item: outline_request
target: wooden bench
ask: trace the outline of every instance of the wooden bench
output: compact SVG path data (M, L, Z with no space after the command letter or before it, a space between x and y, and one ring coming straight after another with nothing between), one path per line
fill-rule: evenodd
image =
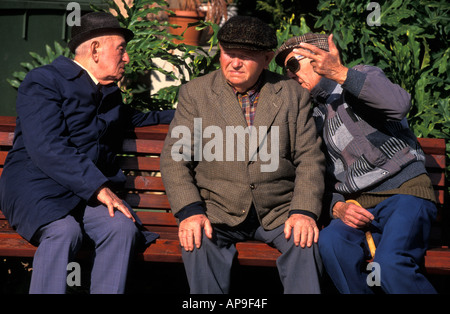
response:
M126 192L124 198L137 212L144 225L150 230L159 233L160 237L144 251L138 254L138 258L145 261L158 262L182 262L181 255L181 250L178 239L176 221L171 213L169 204L159 172L159 157L168 128L167 124L138 128L129 132L123 144L123 155L119 155L122 168L127 175ZM427 167L430 173L439 203L439 206L443 209L445 194L445 180L444 176L445 162L445 140L431 139L419 139L427 155ZM250 241L237 244L237 262L241 265L264 266L276 267L276 260L280 253L275 249L263 243ZM23 239L10 227L3 214L0 211L0 256L30 257L34 255L36 248ZM434 243L432 248L426 253L425 264L426 270L431 273L450 274L450 251L446 243ZM8 150L11 148L14 134L15 122L15 117L0 117L0 166L3 166ZM441 225L444 216L441 209L438 220L438 226L437 239L441 242L443 231Z

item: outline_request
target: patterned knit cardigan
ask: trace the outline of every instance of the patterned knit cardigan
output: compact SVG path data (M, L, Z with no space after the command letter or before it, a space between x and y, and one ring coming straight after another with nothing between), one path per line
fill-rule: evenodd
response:
M425 156L417 141L416 137L407 125L406 116L410 106L410 95L399 86L389 81L380 69L372 66L359 65L349 70L347 80L341 85L324 78L320 82L310 93L316 105L313 112L317 127L323 138L326 146L327 166L327 184L333 192L331 203L345 200L350 195L365 192L376 192L385 191L397 188L403 183L426 172L424 164Z

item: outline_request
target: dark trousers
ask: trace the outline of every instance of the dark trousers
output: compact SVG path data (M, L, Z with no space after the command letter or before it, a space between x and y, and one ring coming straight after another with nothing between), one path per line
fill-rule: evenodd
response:
M396 195L382 202L372 209L368 209L375 217L370 228L377 248L373 262L377 263L378 273L372 267L367 270L366 263L368 249L364 231L347 226L339 219L334 220L320 232L319 241L320 252L325 268L338 290L342 293L372 293L377 285L377 276L382 290L387 293L435 293L436 291L426 278L419 270L427 247L431 225L436 216L436 207L432 202L408 195Z
M285 293L320 293L319 274L322 267L316 244L309 248L296 247L292 239L286 240L284 234L284 224L273 230L267 231L260 227L256 214L252 211L246 221L236 228L213 225L213 238L209 239L203 234L202 244L200 248L189 252L182 250L183 259L191 293L196 294L218 294L229 293L231 269L236 252L235 243L247 240L258 240L275 246L282 254L277 261L277 265L280 277Z
M66 292L68 271L67 270L68 264L72 261L82 242L83 237L87 236L92 240L95 246L95 253L91 275L91 293L123 293L125 289L129 262L139 235L138 229L134 223L117 210L114 217L110 217L106 207L102 205L94 207L87 206L84 210L73 215L68 215L47 225L40 228L34 238L39 244L33 260L33 270L30 288L30 293L44 294L42 293L60 294Z

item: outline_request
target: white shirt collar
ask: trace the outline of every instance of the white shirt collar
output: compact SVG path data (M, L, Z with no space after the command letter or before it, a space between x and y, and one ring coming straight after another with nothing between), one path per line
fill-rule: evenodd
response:
M73 60L74 62L87 72L96 85L100 84L99 83L99 81L83 66L78 62L74 60Z

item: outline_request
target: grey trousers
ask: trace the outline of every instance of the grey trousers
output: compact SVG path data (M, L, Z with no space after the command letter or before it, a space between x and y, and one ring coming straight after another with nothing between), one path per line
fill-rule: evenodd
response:
M284 230L284 224L273 230L267 231L262 228L257 221L256 214L252 213L244 223L234 228L223 226L213 225L213 239L208 239L203 232L202 244L200 248L189 252L182 249L182 255L191 294L229 294L232 263L237 252L235 243L247 240L258 240L273 245L283 254L277 259L277 267L285 294L320 293L320 286L319 281L322 265L317 244L313 244L310 248L303 248L295 246L292 237L288 240L285 239Z
M90 292L94 294L109 294L124 293L125 289L129 263L139 235L138 229L132 221L120 212L116 211L114 218L110 217L107 209L103 204L96 207L87 206L81 217L69 215L40 228L34 239L40 243L33 260L33 270L30 287L29 294L62 294L66 292L67 273L67 267L80 247L84 236L88 236L95 244L95 257L91 274L91 283Z

